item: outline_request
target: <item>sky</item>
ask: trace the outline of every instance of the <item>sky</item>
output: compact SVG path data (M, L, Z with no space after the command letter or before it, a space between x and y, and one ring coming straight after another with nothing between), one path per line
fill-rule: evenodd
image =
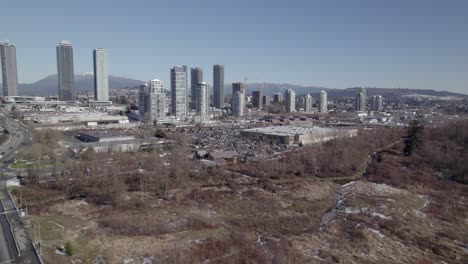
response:
M169 88L169 69L176 64L203 68L205 81L212 83L212 64L225 64L225 83L240 81L287 83L331 88L366 87L389 87L444 90L468 94L468 0L222 0L134 0L130 1L68 0L0 0L1 12L0 40L7 39L17 47L18 74L20 83L31 83L57 72L55 47L61 39L70 40L74 48L75 74L93 71L92 49L105 48L109 50L109 74L142 80L159 79Z

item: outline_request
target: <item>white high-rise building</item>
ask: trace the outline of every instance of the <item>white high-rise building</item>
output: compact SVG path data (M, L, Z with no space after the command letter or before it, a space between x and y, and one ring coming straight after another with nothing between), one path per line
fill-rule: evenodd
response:
M209 109L209 84L205 83L206 82L202 82L198 84L196 89L198 101L196 103L196 109L197 113L200 117L200 123L204 123L209 120L208 119Z
M310 94L307 94L305 98L305 104L304 111L310 113L312 112L312 98Z
M109 88L108 65L108 59L107 50L100 48L93 50L94 68L95 101L109 101Z
M361 88L359 92L357 93L355 103L355 110L359 112L365 112L366 110L367 97L366 92L364 88Z
M245 101L245 95L242 93L238 91L237 92L233 94L231 104L232 110L232 114L239 117L244 115Z
M285 98L286 112L294 112L296 111L295 106L295 101L296 99L294 90L290 89L288 89L285 94Z
M327 92L322 90L320 93L319 111L322 113L326 113L328 110L328 105Z
M166 113L165 109L166 103L166 95L164 91L163 84L160 80L154 79L149 81L149 83L141 86L140 90L139 99L139 105L140 113L141 117L147 121L151 122L165 120L166 118Z
M171 81L171 114L175 116L177 119L184 120L187 116L187 81L188 83L187 74L187 66L175 66L171 69L170 73Z

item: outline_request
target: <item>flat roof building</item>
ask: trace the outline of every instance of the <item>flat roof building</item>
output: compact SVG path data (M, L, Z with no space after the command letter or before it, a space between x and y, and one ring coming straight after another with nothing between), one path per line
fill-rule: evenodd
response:
M116 141L133 140L134 136L119 132L115 131L81 131L83 132L78 132L77 137L80 140L84 142L107 142Z
M341 137L349 137L357 135L357 129L347 129L327 128L314 126L312 127L306 127L287 125L289 126L275 126L256 128L242 130L240 134L253 140L258 140L266 142L270 144L283 144L287 145L303 143L304 144L309 144L322 142Z

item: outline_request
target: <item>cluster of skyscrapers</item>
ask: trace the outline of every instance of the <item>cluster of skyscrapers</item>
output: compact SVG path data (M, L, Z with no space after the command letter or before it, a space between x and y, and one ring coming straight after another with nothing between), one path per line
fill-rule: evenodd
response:
M73 49L72 42L65 40L61 40L56 47L57 63L58 91L58 98L62 101L72 101L75 99L74 88L74 72ZM18 82L16 56L16 50L15 46L7 41L0 42L0 54L2 67L3 89L3 96L18 96ZM108 59L107 50L100 48L93 50L94 70L94 80L95 100L101 102L105 102L109 101Z
M358 112L366 112L367 110L367 93L365 89L361 88L357 94L356 96L355 103L355 110ZM370 109L371 111L378 112L382 111L383 107L383 97L380 95L370 96Z
M58 89L59 100L64 101L72 101L75 99L74 74L74 70L73 47L71 42L66 40L61 40L56 47L57 61ZM109 101L109 89L108 66L108 59L107 50L100 48L93 50L94 74L94 83L95 101L101 102L105 102Z
M210 85L203 80L203 69L196 67L190 69L190 92L188 92L188 67L184 65L182 66L175 66L170 69L171 95L170 110L170 114L179 120L187 119L189 111L194 110L197 114L199 121L203 123L208 120L210 105ZM164 89L162 88L162 84L158 79L161 89L155 90L147 88L148 84L141 87L139 96L140 114L143 118L149 121L161 121L166 119L166 110L162 107L163 101L162 97L165 97ZM224 107L224 66L218 64L213 66L213 106L220 109ZM155 108L150 107L152 105L159 105Z
M159 79L151 80L140 89L139 99L140 115L150 121L164 120L168 111L177 119L182 120L188 118L188 111L195 111L200 121L205 123L208 119L210 106L210 85L203 80L203 69L196 67L190 69L190 92L188 92L188 66L175 66L170 69L171 92L170 103L170 109L167 109L166 96L163 84ZM56 47L57 61L58 89L59 101L71 101L75 100L73 49L71 41L61 40ZM16 56L16 47L7 41L2 41L0 45L0 53L2 70L3 96L18 96L18 82ZM94 73L95 102L109 102L109 94L108 52L103 48L93 49ZM215 64L213 68L213 106L219 109L224 108L224 65ZM232 84L231 112L235 116L243 116L246 103L246 88L244 83L237 82ZM289 89L284 93L273 94L273 102L280 103L284 101L286 112L296 112L296 95L293 89ZM261 89L252 93L252 106L259 109L268 106L271 100L270 96L263 96ZM355 110L359 112L365 112L367 104L367 93L362 87L356 95L355 104ZM318 111L324 113L328 112L328 100L326 91L321 91ZM382 96L378 95L370 98L371 111L382 111ZM304 112L312 112L313 99L308 93L304 98Z

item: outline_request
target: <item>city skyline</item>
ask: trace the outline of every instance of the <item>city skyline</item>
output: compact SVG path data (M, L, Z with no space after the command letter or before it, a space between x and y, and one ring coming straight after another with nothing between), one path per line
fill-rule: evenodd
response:
M182 9L178 4L162 3L157 6L162 15L158 17L140 16L132 20L122 19L128 12L141 13L157 4L139 0L140 4L128 3L113 3L111 11L103 17L101 11L110 7L104 3L93 3L94 9L88 10L89 1L81 1L75 4L73 14L61 11L63 7L54 1L31 2L29 9L16 2L9 3L9 12L4 14L5 19L16 22L0 30L0 40L7 39L16 44L19 83L32 83L54 73L53 45L60 39L68 39L74 43L75 63L75 72L91 72L93 68L87 54L97 46L103 46L112 52L113 60L110 74L144 81L156 75L166 83L170 83L166 71L173 65L195 65L204 69L206 76L212 76L212 65L220 63L227 66L225 84L248 78L249 82L287 83L330 88L344 88L362 86L445 90L455 92L467 92L468 77L465 73L468 69L468 38L465 27L467 23L468 2L455 0L439 2L413 1L403 1L381 2L361 0L352 3L329 1L297 1L290 3L275 1L260 1L253 3L242 1L219 3L212 1L201 1L197 3L185 3ZM154 25L158 40L162 36L163 40L154 45L155 36L146 33L146 25ZM102 34L91 26L102 22L109 34ZM208 36L203 44L189 41L200 34ZM69 15L74 21L71 26L56 23ZM283 14L294 14L289 21L278 21L277 17ZM194 13L212 14L201 19L190 19ZM138 49L129 48L138 39ZM180 9L181 13L171 17L175 9ZM212 10L233 10L215 14ZM221 21L215 25L211 25L212 20ZM241 19L232 19L240 13ZM164 23L170 19L177 23Z

